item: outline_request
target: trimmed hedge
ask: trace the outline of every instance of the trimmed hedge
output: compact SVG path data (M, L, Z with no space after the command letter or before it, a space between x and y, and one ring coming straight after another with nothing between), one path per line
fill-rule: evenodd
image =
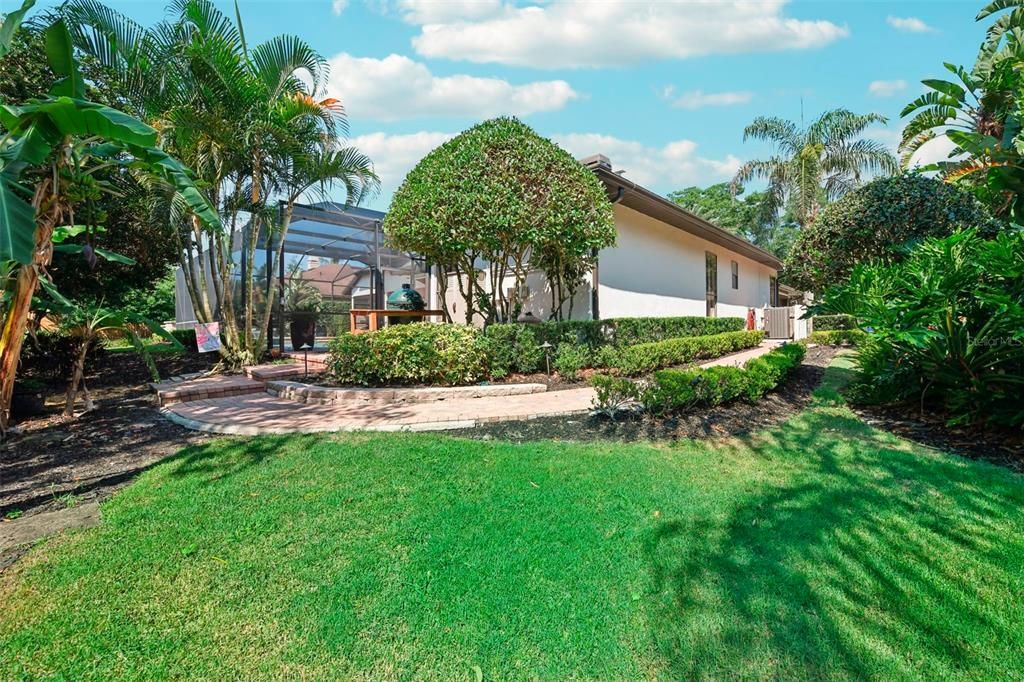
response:
M331 344L327 366L334 378L341 383L372 385L426 383L450 386L477 382L485 378L488 372L487 344L478 330L469 326L423 323L413 323L386 327L373 333L338 335Z
M704 336L677 338L650 343L639 344L620 348L608 347L601 349L598 355L600 366L618 370L625 375L636 376L675 365L685 364L700 359L715 358L733 352L758 346L764 340L764 331L736 331Z
M490 368L491 378L501 379L514 372L527 374L545 370L544 352L538 341L532 325L512 324L493 324L488 327L484 336Z
M807 337L806 342L821 345L842 345L846 344L855 346L860 344L867 335L864 331L857 329L848 329L842 330L838 329L836 330L821 331L815 330Z
M533 332L538 344L549 343L555 347L566 341L595 348L610 346L626 346L675 338L710 335L744 330L746 322L742 317L714 318L691 316L679 317L657 317L615 318L592 321L549 321L528 325L518 324L491 324L486 331L487 336L495 335L504 338L512 334L507 328L529 327Z
M837 314L835 315L819 315L813 317L813 331L851 330L856 328L856 321L854 317L850 315Z
M664 370L656 372L650 385L642 392L641 401L645 408L652 413L661 414L703 406L712 407L744 397L749 400L756 400L779 385L803 359L805 352L804 346L800 344L786 344L762 356L749 360L743 368L724 366L690 370Z

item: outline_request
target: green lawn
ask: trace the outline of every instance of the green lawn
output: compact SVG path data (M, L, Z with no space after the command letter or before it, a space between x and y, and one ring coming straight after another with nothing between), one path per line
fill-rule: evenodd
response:
M1024 478L996 467L924 450L866 427L834 399L839 370L832 370L831 385L820 391L818 405L777 429L742 440L651 445L514 444L457 440L432 434L264 438L196 446L151 471L104 506L104 524L45 544L0 579L0 679L47 677L74 679L152 678L425 679L602 678L1010 678L1024 670Z

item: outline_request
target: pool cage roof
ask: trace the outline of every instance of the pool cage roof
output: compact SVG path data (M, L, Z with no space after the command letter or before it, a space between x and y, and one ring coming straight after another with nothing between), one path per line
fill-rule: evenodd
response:
M356 269L360 268L419 272L423 272L423 259L413 254L397 251L385 246L382 228L383 212L331 202L321 202L309 205L295 204L292 218L284 244L284 252L289 255L312 256L345 264ZM265 247L276 246L267 243L265 231L259 237L258 243Z

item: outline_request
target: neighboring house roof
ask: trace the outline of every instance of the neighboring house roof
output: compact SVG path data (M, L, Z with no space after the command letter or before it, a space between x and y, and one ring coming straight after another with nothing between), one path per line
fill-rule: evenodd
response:
M328 263L320 266L299 272L299 277L308 282L324 296L348 296L365 268L357 268L344 264Z
M600 154L584 157L580 162L594 172L605 185L613 201L735 252L777 270L782 269L782 263L776 256L692 213L672 201L649 190L613 171L609 158Z

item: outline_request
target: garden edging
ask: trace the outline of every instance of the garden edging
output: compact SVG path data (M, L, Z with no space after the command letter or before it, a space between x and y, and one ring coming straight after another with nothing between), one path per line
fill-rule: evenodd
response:
M466 399L533 394L547 391L547 386L539 383L445 387L376 388L368 387L325 387L290 381L269 381L266 386L266 392L275 397L299 403L327 405L346 402L399 403L440 401L450 399Z

